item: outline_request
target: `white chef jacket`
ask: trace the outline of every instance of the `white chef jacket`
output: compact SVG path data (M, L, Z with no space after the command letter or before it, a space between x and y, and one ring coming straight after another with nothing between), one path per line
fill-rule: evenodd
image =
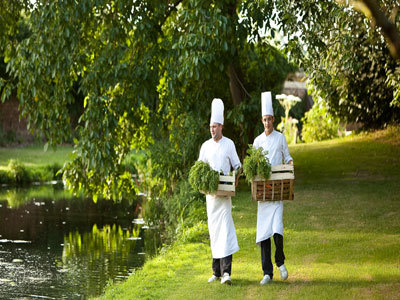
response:
M257 224L257 228L256 243L259 243L271 237L276 233L283 235L283 201L268 201L264 202L258 201ZM289 153L288 146L284 135L277 131L273 130L271 134L267 136L264 132L255 138L253 145L256 148L262 148L268 152L267 156L272 166L273 165L280 165L284 163L286 164L293 160Z
M231 212L232 208L232 204L231 197L219 197L212 195L206 195L207 208L208 224L212 256L215 259L223 258L237 252L239 248L235 229ZM241 168L241 164L236 151L233 141L223 136L217 143L212 138L203 143L200 150L199 160L209 163L212 169L217 171L221 171L225 174L230 173L231 165L235 169Z

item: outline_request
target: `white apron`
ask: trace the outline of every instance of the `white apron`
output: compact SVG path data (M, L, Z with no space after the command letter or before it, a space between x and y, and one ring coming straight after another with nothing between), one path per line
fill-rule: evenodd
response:
M264 202L258 201L257 222L257 228L256 243L258 244L267 239L271 237L276 233L283 235L283 201L268 201Z
M238 251L239 247L236 234L231 212L232 208L231 197L219 197L211 195L206 195L207 208L208 224L212 255L213 259L219 259L230 255Z
M257 228L256 243L260 245L261 242L271 237L276 233L283 235L283 201L270 201L262 202L258 201L257 222ZM268 151L267 157L272 165L279 165L283 163L288 163L293 160L289 153L288 146L284 135L274 130L268 137L264 133L260 134L255 140L253 144L255 148L262 148Z

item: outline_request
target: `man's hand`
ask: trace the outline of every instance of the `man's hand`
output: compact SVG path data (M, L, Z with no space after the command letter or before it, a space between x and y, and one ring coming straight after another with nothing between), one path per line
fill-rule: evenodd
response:
M238 171L235 182L235 188L238 184L238 183L242 170L242 168L239 168Z

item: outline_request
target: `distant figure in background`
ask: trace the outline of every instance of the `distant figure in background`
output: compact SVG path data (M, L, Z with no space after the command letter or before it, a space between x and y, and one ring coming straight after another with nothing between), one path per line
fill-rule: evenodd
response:
M281 278L285 281L288 277L288 272L284 264L285 257L283 249L283 201L269 201L263 202L259 201L258 203L256 243L261 246L261 260L264 276L260 283L262 285L266 284L273 279L273 265L271 259L271 243L270 238L273 236L276 248L275 255L275 262L280 271ZM280 165L284 163L289 164L293 164L293 160L289 153L288 146L284 135L279 132L274 130L273 124L274 120L274 116L272 104L271 92L263 92L261 98L262 118L261 120L264 126L265 131L255 139L253 145L256 148L261 148L265 151L268 151L267 157L272 165Z
M213 275L209 278L208 282L213 282L222 276L221 284L231 284L231 277L232 254L239 250L237 238L231 212L232 208L232 204L231 197L223 197L211 195L206 195L208 223L210 237L211 249L213 259L212 263ZM223 136L222 131L224 119L224 106L221 99L214 99L212 103L212 110L210 124L210 131L212 138L203 143L200 150L199 160L208 163L211 168L219 172L222 171L226 175L230 172L231 167L236 170L242 167L237 154L235 146L232 140Z

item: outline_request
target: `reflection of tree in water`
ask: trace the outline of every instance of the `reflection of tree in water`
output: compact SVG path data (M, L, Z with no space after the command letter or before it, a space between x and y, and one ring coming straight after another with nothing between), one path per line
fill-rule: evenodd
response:
M7 201L9 207L18 208L24 205L28 204L34 199L50 199L55 200L77 198L66 190L63 189L63 185L41 185L39 186L22 188L18 187L16 188L14 187L10 188L0 189L0 201Z
M143 255L136 254L143 251L143 244L139 236L140 231L140 227L137 223L132 229L123 229L115 224L111 225L106 225L99 229L95 223L91 232L81 233L77 231L64 235L64 245L62 259L59 263L62 270L68 271L68 276L80 288L84 287L89 293L85 293L86 295L93 294L95 290L99 295L102 291L101 287L111 278L122 279L128 276L134 268L142 265L144 259ZM86 283L82 285L82 278L86 278ZM87 277L87 274L95 274L91 277ZM104 283L99 285L99 282Z

